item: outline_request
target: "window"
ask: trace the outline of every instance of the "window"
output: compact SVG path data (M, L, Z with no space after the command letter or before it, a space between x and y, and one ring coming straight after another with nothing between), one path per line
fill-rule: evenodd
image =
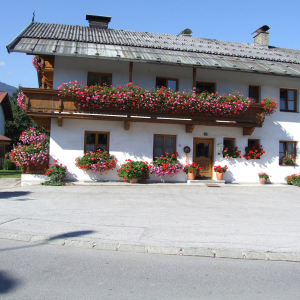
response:
M178 89L178 79L162 78L156 78L156 88L159 88L164 87L172 89L172 90L177 91Z
M176 151L176 136L172 135L154 135L154 145L153 158L162 156L160 155L165 155L165 152L171 153L175 153Z
M279 164L282 164L282 157L287 155L291 157L295 156L294 157L294 161L296 164L296 146L297 142L293 141L280 141L279 144Z
M99 150L105 151L103 150L109 151L109 133L107 132L95 132L91 131L93 132L85 132L85 140L84 149L85 153L88 152L96 152L94 151L101 149Z
M260 144L260 140L258 139L248 139L248 147L251 148L254 146L252 145L259 146Z
M215 91L215 85L214 83L202 82L197 82L196 85L196 94L199 94L203 92L204 91L208 92L209 93L214 93Z
M280 89L280 110L283 111L287 111L296 112L297 106L297 95L296 90Z
M254 103L258 103L260 102L259 99L260 101L259 96L259 86L249 86L249 98L250 98L254 99L252 100Z
M233 138L224 138L223 145L224 143L224 149L227 148L231 148L231 149L235 147L235 139Z
M98 73L96 73L88 72L88 78L87 82L88 86L95 85L104 85L102 84L111 85L112 83L112 74Z

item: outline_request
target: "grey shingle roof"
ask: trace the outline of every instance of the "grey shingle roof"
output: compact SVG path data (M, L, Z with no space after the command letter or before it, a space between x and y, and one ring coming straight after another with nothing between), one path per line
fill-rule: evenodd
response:
M159 61L172 64L195 65L212 68L218 68L283 75L300 76L300 50L273 47L265 48L252 44L230 42L187 36L180 36L165 34L108 29L93 28L82 26L38 23L32 23L15 41L7 46L8 51L24 52L35 54L43 54L89 56L133 60Z

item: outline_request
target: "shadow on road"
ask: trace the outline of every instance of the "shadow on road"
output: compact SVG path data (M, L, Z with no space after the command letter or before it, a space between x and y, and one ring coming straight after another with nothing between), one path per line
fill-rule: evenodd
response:
M89 230L84 230L80 231L77 231L69 232L59 235L54 236L47 239L46 240L39 243L29 244L31 245L18 247L9 248L5 248L1 249L0 247L0 252L12 250L17 250L21 249L34 247L44 245L42 244L46 244L51 241L58 239L65 239L77 237L90 234L95 232L97 231ZM15 240L13 241L17 241L19 240Z
M18 197L23 197L28 195L32 193L28 191L10 191L8 192L0 192L0 199L9 199L16 201L26 201L31 200L33 199L20 198ZM12 198L17 198L15 199L11 199Z
M8 272L2 271L0 269L0 294L4 294L9 292L14 289L19 285L21 284L21 281L9 275Z

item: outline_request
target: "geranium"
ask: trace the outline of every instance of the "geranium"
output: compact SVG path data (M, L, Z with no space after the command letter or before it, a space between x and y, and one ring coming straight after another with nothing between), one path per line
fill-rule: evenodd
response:
M300 173L299 175L297 174L291 174L293 175L286 176L285 179L286 182L291 185L295 185L299 187L300 187Z
M270 98L264 98L262 101L265 115L269 116L275 112L278 107L278 102L274 101L276 100L272 98L268 99Z
M258 174L259 178L263 178L268 179L270 177L267 173L263 172L259 172Z
M241 158L241 151L238 150L238 147L232 147L234 148L229 147L225 147L222 153L223 153L223 157L230 158Z
M255 159L259 159L265 152L262 147L262 145L258 145L254 144L250 147L246 147L245 149L246 153L243 156L244 158L248 160Z
M124 181L129 180L134 178L143 179L148 179L149 177L149 172L150 166L148 162L142 161L133 161L129 159L127 159L124 164L123 163L118 171L117 169L117 176L118 176L124 179Z
M293 156L285 155L287 156L283 156L281 160L282 162L283 163L289 165L294 165L295 163L294 161L295 157Z
M61 164L58 164L57 160L54 160L54 164L52 167L51 164L50 164L48 169L45 169L45 176L51 177L50 178L50 180L43 183L45 185L64 185L63 180L67 175L67 167Z
M49 160L49 138L45 134L41 133L34 128L30 127L21 134L19 140L23 143L19 143L9 154L10 159L17 165L20 166L24 165L29 166L30 163L36 165L43 164Z
M218 166L214 166L214 171L220 173L226 173L226 172L228 168L226 164L224 167L221 167L219 164Z
M182 164L177 161L178 153L170 153L166 152L165 155L155 159L150 165L150 173L155 175L156 176L173 176L177 174L182 168Z
M97 172L105 172L116 167L116 165L117 159L112 155L107 152L107 151L98 150L95 152L89 152L84 154L83 157L79 157L75 159L75 165L80 169L87 171L92 170L90 171Z
M201 170L201 169L200 165L195 163L194 161L192 164L188 164L184 166L183 171L184 172L187 174L190 173L196 172Z
M75 82L63 83L59 88L59 96L73 98L77 107L84 110L95 110L110 107L117 107L120 111L135 109L135 108L144 109L149 112L168 113L179 113L183 111L189 112L196 115L232 117L244 112L249 108L251 101L249 98L246 99L241 95L236 92L227 96L225 94L221 95L217 93L210 94L206 92L197 95L194 91L188 93L184 92L174 91L170 89L162 88L155 90L150 90L128 84L123 86L114 87L105 85L99 86L81 86L76 80Z
M35 55L32 60L32 63L37 72L41 72L41 63L40 63L41 61L39 56L37 55Z
M21 90L17 95L17 104L21 109L25 111L25 96Z

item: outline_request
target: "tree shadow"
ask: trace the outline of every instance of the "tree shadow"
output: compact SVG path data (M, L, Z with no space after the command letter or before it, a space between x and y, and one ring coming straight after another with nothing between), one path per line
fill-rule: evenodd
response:
M8 199L22 197L26 196L32 193L28 191L10 191L8 192L0 192L0 199ZM23 199L13 199L11 200L18 201L24 201L33 200L31 199L21 198Z
M17 286L21 284L21 281L11 276L10 276L8 272L2 271L0 269L0 294L5 294L16 288Z

